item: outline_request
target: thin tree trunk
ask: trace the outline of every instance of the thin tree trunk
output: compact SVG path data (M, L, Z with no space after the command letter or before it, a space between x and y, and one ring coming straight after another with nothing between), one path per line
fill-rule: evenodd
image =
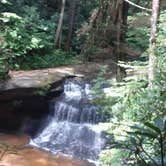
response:
M72 37L73 31L74 20L76 7L77 1L78 0L72 0L70 5L69 12L69 21L68 32L68 36L66 45L66 49L69 50L70 49Z
M161 133L159 144L160 142L160 146L161 160L161 165L164 166L164 139Z
M118 62L121 58L120 47L121 39L122 35L121 37L122 32L121 34L122 30L122 4L119 0L119 2L116 3L118 3L117 16L117 51L116 49L117 57L117 64ZM118 80L121 76L121 69L118 65L117 67L117 78Z
M66 0L62 0L62 3L60 16L58 26L56 32L55 40L54 45L56 48L58 44L58 42L59 42L62 31L63 20L64 16L64 12L65 8ZM59 45L61 45L60 43Z
M149 87L151 88L153 87L153 83L155 79L155 75L154 71L156 59L155 52L156 42L157 26L157 22L159 14L159 12L160 0L152 0L152 8L151 23L151 27L150 42L150 48L149 63L149 69L148 73Z
M59 48L61 48L62 40L62 29L61 29L59 37L58 43L57 43Z
M117 31L117 46L116 50L117 58L117 64L118 62L118 61L122 61L123 59L123 57L121 53L120 48L121 42L123 42L124 38L125 26L127 26L127 19L129 6L126 2L122 0L118 0L117 3L117 7L116 12L117 10L115 21L116 19L115 25L116 23ZM117 79L121 78L121 77L123 73L122 72L121 67L117 66Z

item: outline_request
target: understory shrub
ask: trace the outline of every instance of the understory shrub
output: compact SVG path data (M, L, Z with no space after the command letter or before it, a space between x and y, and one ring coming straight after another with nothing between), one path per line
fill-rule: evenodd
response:
M108 161L112 164L116 166L126 165L131 166L148 166L146 165L155 166L164 166L166 163L166 103L166 96L166 44L165 40L166 32L165 28L166 20L166 11L162 11L160 17L159 26L158 24L159 30L157 39L156 56L157 60L155 68L155 79L153 88L151 90L148 86L147 73L147 65L138 66L129 65L129 62L125 67L132 70L135 69L140 70L144 68L145 73L142 75L129 76L124 78L123 81L119 82L112 83L109 95L103 95L103 99L106 104L102 105L101 106L99 102L100 107L104 107L100 110L109 109L107 111L112 117L107 121L112 124L112 128L108 129L106 133L111 136L107 147L110 151L111 157L105 154L104 158L100 158L104 163ZM114 153L115 150L118 153ZM106 107L103 105L107 105Z
M59 49L55 49L53 46L55 33L55 27L56 29L55 21L58 17L55 15L50 18L50 20L45 20L41 18L38 9L35 7L24 6L22 15L20 16L14 13L9 13L7 12L1 13L0 18L3 21L4 27L2 27L1 35L4 40L2 47L3 50L9 50L3 52L5 58L8 64L8 68L17 70L22 69L38 69L43 68L54 67L59 65L70 64L78 62L77 57L74 52L66 52ZM10 52L10 56L5 53Z

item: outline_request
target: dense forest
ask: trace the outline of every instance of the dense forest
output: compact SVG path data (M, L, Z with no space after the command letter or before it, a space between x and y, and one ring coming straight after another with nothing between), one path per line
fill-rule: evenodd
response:
M166 4L165 0L62 0L0 0L0 81L2 85L10 79L10 73L14 71L32 71L58 67L88 64L88 65L101 64L95 75L88 80L92 85L94 99L90 102L97 107L98 114L102 114L102 119L98 125L98 127L103 129L106 140L105 146L100 153L99 158L102 166L162 166L166 165ZM37 91L42 96L46 94L50 87L49 85ZM101 87L108 87L102 92ZM0 93L3 91L1 86Z

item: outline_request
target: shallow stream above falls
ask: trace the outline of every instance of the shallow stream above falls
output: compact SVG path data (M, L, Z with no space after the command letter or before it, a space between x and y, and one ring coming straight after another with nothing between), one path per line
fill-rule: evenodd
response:
M87 160L98 161L98 156L100 152L104 146L105 142L102 132L98 126L98 122L100 121L100 117L95 106L91 104L93 97L91 93L91 89L90 85L82 81L73 79L67 79L64 84L64 91L59 98L51 102L51 108L53 109L53 113L48 117L45 123L43 130L36 135L30 142L29 144L51 152L56 153L60 152L80 159Z

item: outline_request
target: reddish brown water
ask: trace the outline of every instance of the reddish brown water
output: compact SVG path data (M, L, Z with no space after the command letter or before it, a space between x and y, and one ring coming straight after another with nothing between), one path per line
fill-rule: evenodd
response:
M5 145L11 151L7 151L0 161L0 166L87 166L89 165L87 162L76 159L70 158L71 157L66 157L62 155L56 155L56 156L51 154L32 147L22 147L27 144L29 140L28 136L23 136L5 135L1 134L0 137L0 154L1 156L5 149Z

